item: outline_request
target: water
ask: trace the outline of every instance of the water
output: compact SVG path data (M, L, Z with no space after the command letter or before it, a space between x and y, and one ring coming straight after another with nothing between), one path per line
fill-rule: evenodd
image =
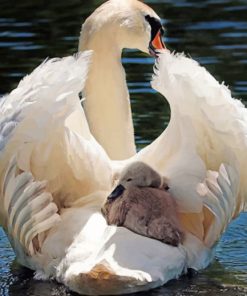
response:
M150 4L164 20L167 31L166 45L171 49L187 53L206 67L218 80L223 81L230 87L235 96L247 103L247 79L246 75L247 55L247 1L213 0L200 1L196 0L151 0L146 2ZM70 55L76 51L81 24L87 15L97 7L102 1L83 0L58 1L38 0L7 1L0 0L0 94L6 93L13 89L21 78L47 57ZM164 287L150 292L137 294L141 296L152 295L182 296L205 295L209 296L222 295L240 296L247 294L247 215L243 214L232 223L218 245L216 252L216 259L209 268L192 277L184 277L176 281L172 281ZM138 149L143 147L159 135L169 121L169 107L162 97L151 90L149 82L152 74L153 59L138 52L126 51L123 60L127 75L131 97ZM33 280L32 272L19 266L15 261L15 257L2 230L0 228L0 295L18 296L23 295L41 296L56 295L75 295L54 282L40 282Z

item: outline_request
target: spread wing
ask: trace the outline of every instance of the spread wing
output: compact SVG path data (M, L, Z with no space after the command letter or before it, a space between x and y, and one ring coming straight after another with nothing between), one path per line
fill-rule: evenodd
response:
M231 220L235 217L244 209L246 200L246 161L245 153L247 146L246 138L247 132L247 111L241 102L232 98L229 90L224 84L220 84L202 67L195 61L182 55L176 55L166 52L162 52L159 57L153 82L153 87L162 94L168 100L171 110L171 119L167 128L156 141L147 147L136 156L134 160L142 160L155 168L169 180L168 184L178 204L182 223L190 236L192 235L198 241L192 245L199 247L195 253L199 259L197 265L195 259L192 265L198 267L205 257L201 251L205 247L211 247L216 242ZM198 186L204 189L200 191L197 185L201 183L205 185ZM189 244L187 250L194 248Z
M2 99L1 103L0 140L0 169L3 174L9 164L11 157L15 154L18 167L22 171L31 173L36 180L47 180L47 189L53 196L55 202L58 207L69 206L80 197L88 195L95 191L111 191L111 168L110 161L102 148L94 139L90 133L83 109L79 100L79 94L84 86L90 61L91 52L85 52L81 54L60 59L47 60L36 69L28 76L23 79L14 91Z
M159 285L181 274L186 267L200 268L205 267L211 259L211 248L227 225L244 207L246 194L245 175L246 160L245 156L247 116L242 104L231 98L230 93L224 85L220 85L206 70L193 61L182 56L177 56L162 52L153 86L168 99L171 107L171 120L167 129L155 142L128 161L139 160L146 162L170 179L170 187L179 206L182 224L187 232L183 246L176 248L136 235L121 227L116 229L106 225L105 221L100 212L100 206L104 197L111 188L112 180L111 163L104 151L91 136L78 96L86 76L89 57L89 52L79 56L45 62L23 81L14 92L1 101L0 142L1 200L4 206L1 210L1 221L7 231L13 246L23 254L33 254L41 248L44 255L58 252L62 258L60 266L56 269L44 263L42 267L52 269L51 274L77 291L102 291L105 287L108 292L143 290L142 285L151 288ZM51 226L57 225L54 232L49 235L42 246L42 239ZM94 192L103 193L96 203ZM59 218L56 210L65 207ZM58 242L62 242L55 251L53 245ZM118 168L127 163L115 163ZM25 201L36 207L26 207ZM109 284L109 280L113 281L113 288ZM11 158L16 154L16 162ZM70 207L77 204L77 208Z

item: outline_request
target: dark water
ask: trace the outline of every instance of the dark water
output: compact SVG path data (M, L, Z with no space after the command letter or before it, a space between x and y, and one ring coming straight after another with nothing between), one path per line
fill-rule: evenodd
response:
M187 53L202 64L221 81L225 81L230 87L236 97L247 103L247 1L213 0L202 1L182 0L145 1L155 9L164 20L167 31L166 45L171 49ZM14 88L19 80L47 57L63 56L76 52L81 23L102 1L82 0L57 1L37 0L8 1L0 0L0 94L4 94ZM209 296L224 295L238 296L247 295L247 215L243 214L233 222L219 243L216 252L216 260L208 269L191 278L184 277L152 292L137 294L141 296L152 295L182 296L205 295ZM162 97L151 90L149 83L152 73L153 60L138 52L125 51L123 62L126 69L132 103L136 134L136 140L139 148L144 146L160 134L169 120L169 107ZM14 296L25 295L41 296L56 295L74 295L61 286L53 282L42 282L34 281L31 272L18 266L14 261L15 257L1 229L0 230L0 295L10 295Z

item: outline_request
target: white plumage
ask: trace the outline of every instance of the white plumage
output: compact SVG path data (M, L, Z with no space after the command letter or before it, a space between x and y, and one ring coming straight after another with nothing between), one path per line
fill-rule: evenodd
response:
M203 68L196 62L181 55L175 55L165 51L161 52L156 66L153 87L167 98L171 108L171 119L167 128L156 141L129 159L114 162L110 159L123 159L135 153L133 130L125 76L120 61L122 47L133 46L148 52L151 27L145 20L146 14L159 23L158 16L147 6L136 0L111 0L98 9L86 22L80 44L80 49L94 49L74 56L46 61L25 78L13 92L1 99L0 138L0 221L7 234L19 261L24 265L36 271L36 279L54 278L80 294L119 294L145 290L162 285L171 279L179 276L189 268L201 269L207 267L213 256L213 247L228 224L245 207L246 193L246 156L247 111L239 101L233 99L225 85L221 85ZM145 162L169 179L169 187L178 204L180 219L186 233L185 242L178 247L173 247L152 239L138 235L122 227L108 226L101 212L101 206L112 189L116 177L127 164L139 160ZM83 90L89 95L85 104L86 116L79 100L79 93ZM99 79L105 73L104 79L96 86ZM95 140L94 136L98 138L103 147Z
M78 94L82 85L81 78L86 75L90 53L44 63L22 82L18 88L5 99L2 120L7 127L9 122L15 122L15 126L9 129L9 134L2 132L2 137L5 141L1 153L2 190L1 203L1 220L21 263L36 270L38 278L54 277L77 292L91 294L117 294L142 290L158 286L179 275L189 267L198 269L206 267L213 255L212 247L233 217L237 215L244 205L244 188L241 184L242 172L239 162L244 163L243 155L239 154L239 143L244 132L244 110L241 104L229 97L229 92L224 85L219 85L206 70L193 61L185 57L164 52L160 55L153 83L154 87L166 96L171 106L172 113L170 125L157 140L131 159L120 163L112 162L90 134L83 111L79 103ZM177 248L172 247L151 239L137 235L126 229L107 225L100 211L101 206L112 187L112 178L115 168L140 158L169 178L171 190L176 197L187 232L185 243ZM9 116L16 100L21 103L17 113ZM197 229L191 229L188 222L191 218ZM226 142L238 134L237 142ZM229 125L241 120L242 124ZM218 118L211 113L214 108ZM72 120L75 115L78 121ZM214 93L217 100L213 101ZM17 158L11 158L16 154Z
M6 230L14 249L18 251L19 259L23 264L23 256L33 256L35 253L35 246L39 252L40 245L43 243L41 234L53 227L60 221L59 215L57 213L57 207L53 202L51 194L45 191L46 186L46 182L34 182L31 173L27 172L16 175L16 171L17 169L15 159L12 159L7 169L5 177L2 184L3 190L2 194L4 197L3 204L7 228ZM35 237L37 237L36 246L33 245Z

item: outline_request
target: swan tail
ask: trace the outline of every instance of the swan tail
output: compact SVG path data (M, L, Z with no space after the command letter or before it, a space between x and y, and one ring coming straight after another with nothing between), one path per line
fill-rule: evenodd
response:
M53 201L52 195L46 191L46 182L35 181L31 173L21 172L18 167L15 158L12 158L6 171L4 178L2 192L3 210L2 208L3 225L6 232L14 249L19 255L22 254L21 259L27 256L32 256L40 250L45 237L45 233L60 222L60 218L57 207Z

